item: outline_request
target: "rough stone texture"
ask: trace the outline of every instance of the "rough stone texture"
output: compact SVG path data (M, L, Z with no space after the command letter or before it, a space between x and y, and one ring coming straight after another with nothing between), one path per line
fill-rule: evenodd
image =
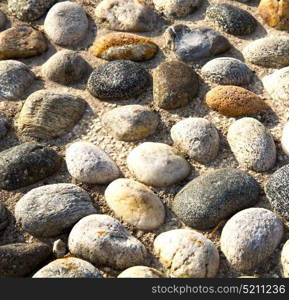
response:
M8 121L5 117L0 114L0 140L7 134L8 128Z
M69 50L61 50L48 59L41 69L42 75L47 79L61 84L65 84L74 83L80 81L88 71L89 67L86 61L76 52Z
M164 35L166 47L175 52L177 57L185 62L192 62L220 54L227 51L231 46L228 40L218 32L208 28L199 28L191 29L183 24L179 24L170 27L167 29Z
M28 88L32 85L34 79L34 75L25 64L18 61L12 60L5 60L0 62L0 100L20 100L20 99Z
M5 229L8 224L8 217L6 208L0 201L0 232Z
M82 182L93 184L104 184L108 183L112 181L120 176L120 172L118 167L105 152L93 144L88 142L74 142L66 151L66 162L68 171L72 177Z
M62 159L54 150L38 143L28 142L8 149L1 152L0 157L0 189L13 190L27 186L54 174L60 167Z
M147 137L153 134L156 130L159 123L159 118L157 114L148 108L140 105L129 105L125 106L119 107L105 113L102 118L102 124L106 131L117 139L123 141L133 141L142 139Z
M287 122L284 127L283 129L281 141L281 145L284 152L289 156L289 122Z
M34 243L30 244L20 243L14 243L16 244L11 244L0 246L0 278L15 278L22 277L28 275L32 272L43 262L48 258L51 253L50 247L43 243Z
M57 0L8 0L8 9L10 13L11 14L17 18L22 21L27 21L27 22L36 20L42 17L46 12L56 1Z
M4 13L0 10L0 30L2 30L5 26L7 19L6 21L6 17Z
M135 61L142 61L151 59L155 56L158 51L158 46L148 38L133 34L116 32L112 32L114 33L109 33L97 39L94 43L91 49L93 54L94 55L100 58L108 60L118 60L125 59Z
M96 22L105 27L112 30L124 31L139 32L147 32L153 30L157 25L157 16L149 6L142 5L141 1L137 0L103 0L96 6L95 13L95 18Z
M115 219L107 215L93 214L82 219L75 225L70 233L68 243L70 252L75 255L89 261L95 265L106 265L118 269L123 269L143 263L146 258L147 253L143 244L129 233L122 224Z
M200 6L201 2L200 0L153 0L153 2L155 9L161 13L165 14L165 15L179 18L187 16L193 12Z
M253 72L249 69L247 65L237 59L229 57L219 57L221 58L216 58L210 61L202 67L201 71L204 77L210 81L217 84L224 85L238 85L236 86L248 84L252 81Z
M199 232L188 229L177 229L165 232L157 236L154 242L154 250L160 261L168 270L167 272L170 277L183 278L202 278L215 277L218 271L219 265L219 256L218 251L213 242L212 242Z
M147 88L150 83L150 76L148 72L140 65L134 62L127 60L118 60L109 62L102 65L95 69L91 74L88 81L87 86L88 91L95 97L108 100L113 99L122 99L131 97L136 96L140 94Z
M287 241L284 245L281 252L281 263L283 274L283 275L285 278L289 278L289 240L287 240Z
M197 161L202 163L206 163L212 160L217 156L219 148L219 135L217 130L213 124L207 120L203 118L189 118L181 121L175 124L171 129L171 137L174 143L174 146L182 152L186 154L193 159Z
M72 257L68 257L66 258L58 259L49 263L49 264L45 266L33 275L33 278L102 278L102 276L97 268L88 262L84 260Z
M146 142L141 144L132 150L128 156L127 160L127 164L130 171L139 181L145 184L155 186L169 186L182 180L188 176L191 170L191 168L189 164L181 155L177 154L173 148L165 144L161 143Z
M83 114L87 103L82 99L76 96L51 90L39 90L30 95L24 103L16 123L17 130L19 134L33 137L43 139L51 138L60 136L68 132L79 120Z
M133 266L135 267L131 267L125 270L118 275L118 278L162 278L163 276L163 274L157 270L156 269L145 266Z
M20 25L13 27L3 31L0 34L0 59L19 58L25 58L38 55L46 51L47 49L47 42L43 34L39 31L27 25Z
M60 239L56 240L53 244L53 253L56 258L63 258L67 252L67 248L65 243Z
M285 67L285 68L280 69L269 75L265 76L262 80L262 81L264 88L275 101L281 101L285 103L285 104L289 106L289 67Z
M267 182L265 186L265 192L268 199L272 207L276 212L287 220L289 220L289 204L288 200L289 194L289 164L279 169L271 175Z
M153 230L158 228L164 223L165 215L165 210L161 201L157 195L152 192L149 188L142 184L130 179L117 179L108 186L105 191L105 199L111 210L115 213L116 217L120 218L126 222L133 225L140 230Z
M258 12L259 14L265 22L268 25L277 29L284 30L288 30L289 28L289 4L288 0L261 0L258 8Z
M268 210L263 208L249 208L238 213L231 218L225 225L222 231L221 238L221 250L226 257L231 267L239 271L247 271L259 266L261 263L271 255L280 242L283 235L283 226L281 221L275 214Z
M193 98L197 93L199 88L199 84L197 75L193 68L181 62L177 61L171 61L162 63L154 70L153 75L153 100L156 106L165 109L175 109L187 105Z
M242 116L256 113L263 110L269 109L269 107L259 96L252 92L241 87L237 86L225 85L227 86L218 86L212 89L206 94L205 99L206 103L208 107L226 116L233 117Z
M55 43L62 46L68 46L76 44L82 40L85 36L87 32L88 26L88 20L85 12L79 4L70 1L66 1L55 4L49 11L45 19L44 26L45 32L49 38Z
M194 179L185 186L175 197L172 207L175 214L187 225L193 228L202 229L207 229L215 226L224 219L228 218L239 210L252 206L257 202L259 194L259 186L255 179L247 173L239 169L228 168L224 168L208 172Z
M242 9L232 5L225 3L219 3L215 4L211 4L207 9L206 13L206 17L219 28L228 34L244 36L242 35L248 35L254 32L257 26L257 22L255 18L250 14L246 11Z
M274 167L276 159L276 147L272 136L269 130L266 129L262 123L257 120L253 118L243 118L236 121L229 127L227 136L228 142L232 151L240 166L253 170L257 172L263 172L269 170Z
M250 43L244 48L242 52L245 60L253 64L264 67L273 68L279 68L284 67L289 65L289 38L286 36L274 36L272 35L267 37L256 40Z

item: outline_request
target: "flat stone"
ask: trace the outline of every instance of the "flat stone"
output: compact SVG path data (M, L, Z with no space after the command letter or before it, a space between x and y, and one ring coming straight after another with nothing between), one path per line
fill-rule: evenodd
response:
M191 167L188 162L171 147L165 144L161 143L146 142L141 144L132 150L128 156L127 160L127 164L130 171L139 181L147 185L156 186L168 186L176 183L182 180L188 176L191 170Z
M74 255L90 262L96 266L103 265L112 267L116 269L123 269L143 263L146 258L147 252L143 244L130 234L120 222L113 218L107 215L93 214L82 219L75 225L70 233L68 243L70 252Z
M22 135L42 139L54 138L63 135L73 128L76 123L81 119L86 107L86 103L83 99L73 95L64 93L60 91L48 90L39 90L30 95L25 101L15 125L19 134Z
M101 37L96 40L93 45L91 49L93 54L97 57L107 60L118 60L125 59L135 61L143 61L151 59L155 56L158 51L158 47L153 41L148 38L133 34L128 33L112 32Z
M147 187L145 185L130 179L121 178L114 181L105 189L105 199L108 205L118 218L119 218L141 230L153 230L158 228L164 223L165 217L165 210L160 198Z
M0 188L6 190L14 190L37 182L55 173L60 168L62 160L60 156L52 149L41 144L29 142L8 149L1 152L0 159Z
M112 181L120 176L120 172L118 167L114 161L103 151L99 148L93 144L88 142L76 142L70 145L66 151L66 162L68 171L72 177L82 182L93 184L104 184L108 183Z
M5 15L0 9L0 30L2 30L5 26L7 20Z
M20 25L13 27L3 31L0 34L0 59L19 58L25 58L34 56L39 55L47 50L47 42L43 34L39 31L27 25Z
M72 257L68 257L66 258L58 259L51 262L47 265L42 268L33 275L33 278L102 278L102 276L97 268L88 262L84 260Z
M215 277L219 268L219 253L213 242L200 233L196 231L188 229L177 229L165 232L157 236L154 242L154 251L159 258L161 263L167 268L167 272L170 277L181 278L206 278Z
M207 120L203 118L187 118L175 124L171 129L171 137L174 143L174 146L182 152L187 155L191 158L197 161L202 163L206 163L212 160L217 156L219 148L219 135L217 130L213 124Z
M253 170L257 172L263 172L269 170L274 167L276 159L276 147L272 136L269 130L266 129L263 124L256 119L252 118L243 118L236 121L229 127L227 137L228 142L233 153L240 166Z
M167 110L171 109L175 109L187 105L196 95L198 91L199 87L199 83L197 75L193 68L181 62L178 61L162 62L153 72L153 100L156 106Z
M238 271L245 271L252 270L257 267L268 258L269 258L279 244L283 235L283 226L281 221L275 214L268 210L263 208L250 208L241 211L232 217L225 225L222 231L221 238L221 251L223 252L231 267Z
M103 127L107 132L109 134L115 137L116 139L124 141L133 141L143 139L153 134L156 130L159 123L159 118L157 114L148 108L140 105L128 105L116 108L107 112L103 115L102 120Z
M192 62L196 61L220 54L226 52L231 46L228 40L222 35L218 32L208 28L199 28L191 29L183 24L178 24L168 28L164 35L166 47L175 52L177 57L185 62Z
M282 148L286 155L287 154L289 157L289 122L287 122L284 127L282 132L281 145Z
M11 100L20 100L23 96L26 91L32 84L34 80L34 74L30 70L24 63L14 60L5 60L0 62L0 99Z
M0 202L0 232L6 228L8 224L8 216L6 207Z
M145 266L134 266L125 270L118 275L118 278L162 278L163 276L163 274L157 270L156 269Z
M255 179L243 170L230 168L224 168L208 172L194 179L190 182L176 195L172 205L173 212L187 225L193 228L200 229L207 229L217 226L222 220L231 216L235 213L247 207L254 206L258 199L259 193L259 186Z
M289 240L287 240L287 241L284 245L281 252L281 263L283 274L283 275L285 278L289 278Z

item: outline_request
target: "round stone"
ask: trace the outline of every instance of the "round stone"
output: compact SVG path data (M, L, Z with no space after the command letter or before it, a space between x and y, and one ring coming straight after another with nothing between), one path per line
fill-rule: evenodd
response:
M234 58L228 57L219 57L221 58L216 58L212 60L205 64L201 70L204 77L208 80L214 83L222 85L245 85L250 83L252 79L253 73L248 67L248 66L239 60Z
M105 191L105 199L108 205L118 218L119 218L141 230L153 230L158 228L164 223L165 217L165 210L161 201L157 195L152 192L149 188L142 184L130 179L121 178L114 181L109 185Z
M287 240L287 241L284 245L281 252L281 263L283 274L283 275L285 278L289 278L289 240Z
M60 239L56 240L53 244L53 253L56 258L62 258L66 255L67 251L67 248L65 243Z
M7 211L4 205L0 202L0 232L6 228L8 224L8 218Z
M68 46L76 44L82 40L83 40L87 32L88 26L88 20L85 12L79 4L69 1L65 1L56 4L50 9L45 19L44 24L44 28L45 32L49 38L55 43L62 46Z
M181 62L177 61L171 61L162 63L154 70L153 77L153 100L156 106L167 110L171 109L175 109L187 105L193 98L197 93L199 88L199 84L197 75L193 68Z
M19 20L28 22L36 20L42 17L46 12L56 1L57 0L8 0L8 11L14 16L19 19Z
M118 60L125 59L135 61L142 61L151 59L155 56L158 51L158 46L148 38L133 34L120 32L112 32L101 37L95 41L92 47L92 53L97 57L108 60Z
M256 40L250 43L244 48L242 52L245 60L251 63L262 67L275 68L281 68L289 65L289 38L286 36L272 36L274 35Z
M270 108L259 96L252 92L248 90L238 86L232 86L228 85L222 86L221 85L212 89L206 94L205 99L206 103L208 107L226 116L231 117L244 116L242 115L254 114L260 111L265 110Z
M62 160L60 156L52 149L41 144L29 142L8 149L1 152L0 157L0 189L9 190L14 190L37 182L55 173L60 168Z
M25 64L18 61L12 60L5 60L0 62L0 98L8 100L20 100L23 96L26 91L32 84L34 79L34 75Z
M7 20L5 15L0 9L0 30L2 30L5 26Z
M274 167L276 159L276 147L272 136L270 132L265 127L262 123L257 120L253 118L243 118L236 121L229 127L227 136L228 142L233 153L240 166L246 168L251 169L257 172L263 172L269 170Z
M55 236L69 229L78 221L85 216L96 213L96 211L87 192L79 187L73 184L59 183L61 184L52 184L35 188L30 191L21 198L17 203L15 207L15 216L17 221L25 231L29 232L31 235L39 237L50 237Z
M289 189L289 163L279 169L271 175L267 182L265 186L265 192L268 199L273 209L280 215L287 220L289 220L289 205L288 201Z
M187 225L193 228L202 229L207 229L217 226L222 220L231 216L235 213L247 207L254 206L258 199L259 193L259 186L255 179L243 170L230 168L224 168L208 172L194 179L185 186L175 197L172 206L173 212Z
M30 95L25 101L15 125L16 125L17 130L20 135L29 136L41 139L46 139L60 136L68 132L81 118L86 108L86 103L83 99L73 95L64 93L60 91L48 90L39 90Z
M112 181L120 176L120 172L118 167L114 161L103 151L99 148L93 144L88 142L75 142L67 148L66 153L66 162L68 171L72 177L82 182L93 184L104 184L108 183Z
M254 32L257 26L257 22L255 18L250 14L246 11L242 9L232 5L225 3L219 3L215 4L211 4L207 9L206 13L206 17L220 29L228 34L244 36L242 35L248 35Z
M221 238L221 250L226 257L231 267L239 271L244 271L251 270L258 266L273 253L275 249L279 244L283 235L283 226L281 221L275 214L268 210L263 208L250 208L242 211L233 216L225 225L222 231Z
M148 72L140 65L134 62L126 60L117 60L115 61L109 62L102 65L95 69L90 76L87 86L88 91L94 96L100 99L120 99L127 98L140 95L150 84L150 76Z
M95 265L104 265L119 269L123 269L143 263L146 258L147 252L143 244L130 234L120 222L113 218L107 215L93 214L82 219L75 225L70 233L68 243L70 252L74 255L90 262Z
M118 275L118 278L162 278L163 276L163 274L157 270L156 269L145 266L134 266L125 270Z
M47 79L61 84L65 84L74 83L80 81L84 76L86 74L89 67L87 63L80 55L73 51L69 50L61 50L48 59L44 65L42 66L41 70L43 77Z
M282 148L286 155L287 154L289 157L289 122L287 122L284 127L283 130L282 134L281 143Z
M102 278L102 276L97 268L88 262L84 260L73 257L66 257L68 258L63 258L55 260L46 265L33 275L33 278Z
M219 268L219 256L218 251L213 242L200 233L196 231L188 229L177 229L165 232L157 236L154 242L154 251L159 258L161 263L167 268L167 272L170 277L183 278L206 278L215 277Z
M129 105L116 108L107 112L103 115L102 122L103 126L107 132L119 140L126 141L133 141L143 139L153 134L156 130L159 123L159 118L157 114L148 108L140 105Z
M217 130L213 124L207 120L203 118L189 118L176 123L171 129L171 137L174 143L174 146L187 155L191 158L197 161L202 163L206 163L212 160L217 156L219 148L219 135Z
M8 122L6 118L7 117L5 117L0 114L0 139L4 137L7 133L8 129Z
M127 159L127 164L130 171L139 181L145 184L153 186L168 186L176 183L182 180L188 176L191 170L191 166L189 164L181 155L177 154L173 148L165 144L149 142L141 144L131 151Z

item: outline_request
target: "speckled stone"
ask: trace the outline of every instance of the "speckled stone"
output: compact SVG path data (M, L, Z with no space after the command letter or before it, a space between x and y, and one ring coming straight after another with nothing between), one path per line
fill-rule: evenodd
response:
M176 183L182 180L188 176L191 170L190 164L170 146L162 143L145 142L139 145L131 151L127 158L127 164L130 171L139 181L145 184L153 186L168 186Z
M106 63L96 68L92 73L88 81L87 88L90 93L94 96L100 99L115 99L113 100L127 98L139 95L149 86L150 82L150 75L141 65L131 61L125 60L117 60L110 62Z
M193 98L197 94L199 87L199 83L197 75L193 68L181 62L178 61L162 62L153 72L153 100L156 106L166 110L175 109L187 105Z
M176 195L172 205L172 209L177 216L187 225L193 228L202 229L206 229L214 227L220 222L240 210L254 205L257 202L259 194L259 186L255 179L243 170L230 168L224 168L208 172L194 179L190 182Z
M7 117L5 117L0 114L0 140L7 134L8 128L8 120L5 118Z
M144 263L147 254L146 249L142 243L130 234L120 222L110 216L101 214L93 214L82 219L75 225L70 233L68 243L70 252L74 255L90 262L96 266L103 265L112 267L116 269L123 269Z
M34 183L54 174L60 167L62 160L60 156L52 149L41 144L29 142L8 149L1 152L0 159L0 188L6 190L14 190Z
M125 270L118 275L118 278L162 278L163 276L163 274L157 270L156 269L145 266L134 266Z
M5 26L7 19L6 21L6 17L4 13L0 10L0 30L2 30Z
M166 31L164 35L166 47L171 50L175 53L177 57L185 62L192 62L196 61L213 56L226 52L231 46L228 40L222 35L218 32L208 28L197 28L193 29L181 24L177 24L179 25L170 26Z
M283 226L281 221L275 214L268 210L263 208L250 208L242 211L233 216L225 225L222 231L221 238L221 250L226 257L231 267L239 271L244 271L251 270L256 267L260 266L260 264L272 254L280 242L283 235Z
M206 13L206 17L219 28L228 34L244 36L242 35L248 35L254 32L257 26L257 22L255 18L250 14L246 11L242 9L226 3L218 3L216 4L211 4L207 9Z
M55 260L51 262L42 268L33 275L33 278L102 278L102 276L97 268L96 269L93 265L86 261L78 258L72 257L66 257L68 258L63 258Z
M271 68L279 68L284 67L289 65L289 38L286 36L274 36L272 35L267 37L259 39L249 43L242 51L245 60L253 64L264 67Z
M157 114L148 108L140 105L128 105L126 106L119 107L105 113L102 118L102 122L103 126L107 133L113 136L117 139L123 141L133 141L143 139L153 134L156 130L159 123L159 118Z
M36 242L38 243L27 244L25 243L17 243L0 246L0 278L17 278L22 277L28 275L32 272L51 255L51 248L45 244Z
M8 11L19 20L28 22L36 20L42 17L46 12L56 1L57 0L8 0Z
M236 121L229 127L227 136L228 142L232 151L240 166L253 170L257 172L263 172L269 170L274 167L276 159L276 147L272 136L269 130L265 128L263 124L256 119L252 118L243 118Z
M287 122L284 127L282 132L281 145L282 148L286 155L287 154L289 157L289 122Z
M247 65L237 59L229 57L219 57L221 58L216 58L210 61L203 66L201 70L204 77L208 80L214 83L222 85L237 85L237 86L249 84L252 80L253 72L249 69Z
M189 118L181 121L175 124L171 129L171 137L174 143L174 146L182 152L186 154L191 158L197 161L202 163L206 163L212 160L217 156L219 148L219 135L217 130L213 124L207 120L203 118Z
M200 233L196 231L188 229L177 229L165 232L157 236L154 242L154 251L159 258L161 263L167 268L167 272L170 277L181 278L206 278L215 277L219 268L219 253L213 242Z
M289 240L287 240L287 241L284 245L281 252L281 263L283 275L283 277L288 278L289 278Z
M269 178L265 186L265 192L268 199L272 207L276 212L287 220L289 220L289 204L288 200L289 190L289 164L282 167L275 172Z
M0 232L6 228L8 224L8 217L6 208L0 201Z

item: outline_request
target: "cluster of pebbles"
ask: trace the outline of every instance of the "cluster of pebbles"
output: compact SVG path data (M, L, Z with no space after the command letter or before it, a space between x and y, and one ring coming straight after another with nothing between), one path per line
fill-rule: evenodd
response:
M97 1L10 0L0 6L0 257L0 277L67 278L139 277L150 278L172 277L187 278L255 276L260 277L288 277L289 271L289 110L289 34L281 30L289 29L289 9L279 1L230 1L168 0L103 0Z

